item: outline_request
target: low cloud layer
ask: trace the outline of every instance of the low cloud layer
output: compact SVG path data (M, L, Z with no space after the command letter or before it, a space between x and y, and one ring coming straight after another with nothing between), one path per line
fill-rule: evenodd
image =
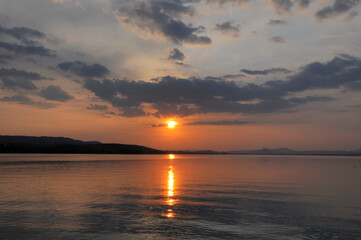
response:
M182 125L189 126L231 126L242 125L246 125L252 124L254 123L245 121L237 120L221 120L219 121L203 121L191 122L182 124ZM161 123L157 124L152 124L151 127L168 127L168 124L164 123Z
M39 94L41 96L48 100L60 102L65 102L71 99L73 99L73 97L63 90L62 90L60 86L50 85L49 86L41 90Z
M272 69L260 70L252 70L242 69L241 72L246 74L249 75L266 75L276 73L285 73L283 74L291 73L291 71L287 69L283 68L270 68Z
M37 89L37 88L33 82L33 81L42 80L46 79L46 78L37 73L24 71L25 70L20 70L13 68L9 69L5 68L1 68L0 71L0 79L2 84L0 86L3 89L8 89L15 90L19 89L28 90L33 90Z
M253 124L250 122L238 120L221 120L219 121L203 121L187 123L186 125L188 125L192 126L192 125L196 126L200 126L204 125L208 126L211 125L215 126L238 125L244 125Z
M107 105L95 104L91 104L85 108L88 110L107 110L108 108L108 106Z
M90 65L84 62L79 61L75 61L73 62L66 62L58 64L58 66L61 70L66 71L81 77L95 77L99 78L104 77L110 73L109 69L102 65L97 63Z
M330 101L335 99L325 96L292 97L288 94L301 92L313 89L348 88L361 81L361 59L346 55L341 55L326 63L315 62L307 65L300 69L299 72L283 80L268 81L262 84L247 83L242 85L233 81L227 81L222 78L178 78L169 76L160 78L158 82L133 81L116 79L112 80L105 79L100 81L88 78L83 86L100 98L119 108L123 116L131 117L151 115L158 117L178 116L183 117L195 114L208 113L244 113L248 114L277 112L296 107L310 102L321 101ZM143 104L150 104L153 110L146 110Z
M53 108L57 106L56 104L47 102L40 102L42 101L36 102L34 101L28 97L23 95L15 95L11 96L7 96L0 98L0 101L14 103L25 105L28 105L40 108L48 109L49 108Z

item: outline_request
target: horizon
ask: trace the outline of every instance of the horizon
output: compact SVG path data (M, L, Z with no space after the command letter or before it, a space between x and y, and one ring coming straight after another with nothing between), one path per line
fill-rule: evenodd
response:
M306 149L295 149L289 148L285 146L282 146L274 148L270 148L266 146L255 149L238 149L224 150L202 149L154 149L157 150L168 152L172 152L172 151L176 152L178 151L183 152L181 151L188 152L194 152L211 151L217 153L225 152L226 153L236 152L247 151L272 150L270 151L279 150L286 150L298 152L306 152L313 151L318 152L316 151L325 152L335 152L340 151L351 152L360 151L361 149L361 148L351 150L337 149L338 150L321 149L312 150ZM107 142L103 142L96 140L85 141L81 139L74 139L69 137L63 136L35 136L15 135L0 135L0 137L4 136L15 137L30 137L43 138L41 137L48 138L63 138L87 143L94 142L102 144L111 144L130 145L134 145L146 147L150 147L148 146L141 145L134 143L129 143ZM163 154L167 154L169 153L165 153Z
M361 43L361 1L257 0L149 0L124 1L108 0L29 0L25 1L4 1L0 3L0 135L61 136L88 141L141 145L156 149L179 151L183 149L227 151L286 148L299 151L353 151L361 148Z

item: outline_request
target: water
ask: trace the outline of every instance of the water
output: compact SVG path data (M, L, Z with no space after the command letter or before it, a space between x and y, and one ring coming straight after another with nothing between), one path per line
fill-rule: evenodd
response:
M56 155L38 154L9 155L1 154L0 159L0 239L184 239L361 239L361 157L272 156L184 155L177 155L171 160L168 155Z

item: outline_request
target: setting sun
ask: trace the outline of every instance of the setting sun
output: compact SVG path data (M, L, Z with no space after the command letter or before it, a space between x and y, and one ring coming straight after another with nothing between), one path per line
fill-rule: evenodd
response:
M173 121L168 121L167 123L169 128L174 128L176 126L177 122Z

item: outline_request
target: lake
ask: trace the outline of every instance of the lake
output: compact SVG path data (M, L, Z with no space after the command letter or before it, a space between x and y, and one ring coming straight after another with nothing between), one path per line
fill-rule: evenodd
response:
M0 154L0 239L181 239L361 239L361 157L319 156L269 156L213 155L99 155Z

